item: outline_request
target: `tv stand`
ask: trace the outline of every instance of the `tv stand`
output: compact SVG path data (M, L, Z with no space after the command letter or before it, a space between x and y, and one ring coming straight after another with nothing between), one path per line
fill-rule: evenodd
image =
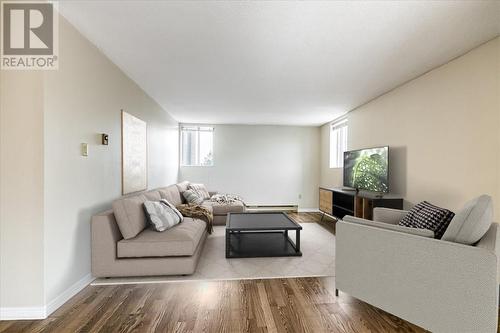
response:
M340 219L347 215L368 219L373 219L373 208L378 207L384 207L398 209L403 209L403 198L394 195L377 193L365 191L348 190L340 188L333 188L319 187L319 205L320 211L324 213Z

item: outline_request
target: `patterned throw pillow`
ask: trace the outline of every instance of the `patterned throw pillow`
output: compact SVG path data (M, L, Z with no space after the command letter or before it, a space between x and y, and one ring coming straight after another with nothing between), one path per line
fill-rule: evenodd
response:
M409 227L427 229L435 232L435 239L441 239L448 226L455 214L449 210L435 206L426 201L423 201L412 208L399 223L399 225Z
M191 189L197 192L199 196L203 198L205 200L210 199L210 195L206 188L204 184L194 184L192 183L188 185L188 189Z
M161 232L166 230L176 225L181 222L181 220L177 213L169 206L163 202L153 201L145 201L144 206L145 212L151 227L153 230Z
M190 190L183 191L182 194L188 203L191 204L201 205L203 203L204 199L198 193L198 192L192 189L188 189Z
M171 203L165 199L161 199L160 202L168 206L179 216L180 222L182 222L184 217L178 209Z

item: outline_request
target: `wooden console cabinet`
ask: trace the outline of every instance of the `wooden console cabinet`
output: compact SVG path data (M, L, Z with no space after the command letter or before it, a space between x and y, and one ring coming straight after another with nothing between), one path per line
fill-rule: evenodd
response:
M376 193L364 191L357 192L338 188L331 188L319 187L319 208L321 212L335 217L341 219L346 215L350 215L371 220L373 216L373 208L378 207L384 207L398 209L403 209L403 198L389 194L384 194L381 196Z

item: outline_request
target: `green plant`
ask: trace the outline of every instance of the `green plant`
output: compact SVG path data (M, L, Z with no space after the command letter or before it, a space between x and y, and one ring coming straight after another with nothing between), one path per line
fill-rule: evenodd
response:
M386 176L387 164L384 158L379 154L373 154L364 156L358 158L353 168L352 177L352 181L353 187L380 192L386 192L388 188Z

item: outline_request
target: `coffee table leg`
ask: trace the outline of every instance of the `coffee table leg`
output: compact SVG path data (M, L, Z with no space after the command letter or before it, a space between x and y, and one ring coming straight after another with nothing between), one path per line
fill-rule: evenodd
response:
M300 252L300 229L297 229L296 232L296 251L297 253Z
M229 236L230 234L228 230L226 229L225 239L226 243L225 246L226 244L226 258L229 258L230 250L230 236Z

